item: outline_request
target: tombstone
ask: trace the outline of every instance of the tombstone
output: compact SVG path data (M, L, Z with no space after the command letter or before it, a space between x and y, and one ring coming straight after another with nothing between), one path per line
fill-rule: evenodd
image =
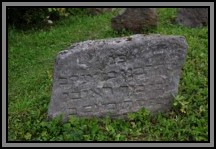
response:
M70 115L82 117L103 117L108 115L112 117L121 117L131 112L135 112L143 108L145 108L151 112L166 111L171 107L171 103L178 91L178 87L181 69L185 61L187 45L185 38L181 36L173 36L151 35L146 36L141 34L138 34L127 37L99 40L90 40L74 44L67 50L61 52L57 55L54 68L54 75L51 101L49 105L48 114L49 118L52 118L62 113L66 121Z
M207 26L208 24L208 8L178 8L177 11L177 15L176 22L179 24L189 27L200 27Z
M157 26L157 15L156 8L127 8L120 12L120 15L117 16L111 19L112 28L116 31L121 31L126 30L130 31L134 33L143 33L143 31L148 31L156 28Z

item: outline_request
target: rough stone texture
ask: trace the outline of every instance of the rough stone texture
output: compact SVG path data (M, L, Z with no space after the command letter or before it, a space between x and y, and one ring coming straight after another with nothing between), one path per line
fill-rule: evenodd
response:
M177 11L177 15L176 22L179 24L189 27L198 27L207 26L208 24L208 8L179 8Z
M157 15L156 8L128 8L123 11L125 12L121 12L120 15L119 15L111 19L112 28L117 31L121 31L125 29L134 33L143 33L143 30L148 30L155 29L157 26Z
M105 12L112 12L112 8L87 8L90 12L91 14L96 15L101 14Z
M61 113L64 114L64 118L67 119L69 115L74 115L86 117L96 116L99 117L108 115L115 117L120 117L130 112L135 112L144 107L152 112L165 111L169 109L171 101L178 91L178 87L181 69L182 66L185 60L187 45L185 38L181 36L171 36L151 35L145 36L141 34L137 34L129 37L117 38L102 40L90 40L72 45L69 49L59 53L56 59L54 71L53 90L48 112L49 118L52 118Z

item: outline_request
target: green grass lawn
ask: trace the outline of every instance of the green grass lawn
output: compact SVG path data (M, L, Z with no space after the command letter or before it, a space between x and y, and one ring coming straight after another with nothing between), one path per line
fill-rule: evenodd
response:
M66 123L62 124L58 118L51 121L47 121L47 115L48 105L51 99L52 79L55 58L58 52L65 49L73 43L93 39L99 39L116 37L129 35L131 33L117 34L111 30L111 22L112 14L109 13L92 17L86 16L70 17L59 22L54 26L47 30L24 32L9 28L8 33L8 141L22 140L51 141L81 141L85 140L104 141L177 141L207 141L208 139L208 27L193 29L181 26L175 25L171 23L176 13L175 9L170 9L163 8L158 11L160 22L158 28L154 33L158 33L164 35L181 35L185 36L189 47L188 48L186 62L183 69L179 86L179 92L177 97L170 112L153 116L147 111L143 109L136 113L128 115L128 119L119 119L113 120L109 118L97 119L86 119L73 117Z

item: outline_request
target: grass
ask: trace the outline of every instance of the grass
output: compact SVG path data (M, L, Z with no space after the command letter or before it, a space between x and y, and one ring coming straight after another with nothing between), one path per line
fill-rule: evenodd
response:
M154 33L169 35L181 35L185 36L189 46L188 48L186 62L183 69L179 86L179 92L173 104L172 110L167 113L160 113L154 116L144 109L132 114L129 114L128 119L119 119L113 120L107 117L102 119L86 119L73 117L66 123L62 124L59 117L49 122L47 119L47 111L51 96L52 80L53 69L55 57L58 52L66 48L73 43L86 40L108 38L130 35L129 33L119 35L112 31L110 21L113 15L109 13L92 17L86 16L70 17L57 23L56 25L47 30L23 32L10 28L8 31L8 140L11 141L97 141L191 141L207 141L208 139L208 27L193 29L177 25L171 23L176 13L175 9L167 8L163 8L158 11L160 22L158 27Z

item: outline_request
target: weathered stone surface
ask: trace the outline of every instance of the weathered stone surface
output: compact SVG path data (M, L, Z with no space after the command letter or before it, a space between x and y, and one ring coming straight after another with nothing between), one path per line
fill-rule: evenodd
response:
M87 8L90 12L91 14L96 15L101 14L105 12L112 12L112 8Z
M207 26L208 24L208 8L179 8L177 11L177 15L176 22L179 24L189 27L198 27Z
M104 40L87 41L74 44L67 50L60 52L56 59L54 71L54 78L51 101L50 103L48 112L49 118L52 118L59 114L64 114L64 118L67 119L69 115L74 115L86 117L97 116L105 116L109 114L115 117L121 116L130 112L135 112L143 107L153 112L160 111L165 111L169 109L171 101L178 91L178 87L181 69L182 66L185 60L187 45L185 38L180 36L172 36L150 35L146 36L139 34L128 37L108 39Z
M117 31L121 31L125 29L134 33L142 33L144 29L145 30L149 30L154 29L157 27L157 15L156 8L126 8L128 9L124 9L124 11L120 13L121 14L117 16L113 18L112 18L111 22L112 24L112 28Z

